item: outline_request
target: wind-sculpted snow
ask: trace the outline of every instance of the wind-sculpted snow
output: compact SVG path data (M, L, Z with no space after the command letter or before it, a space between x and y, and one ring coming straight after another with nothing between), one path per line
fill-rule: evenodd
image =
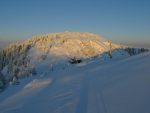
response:
M150 96L149 98L150 92L149 88L150 86L150 69L149 71L150 63L150 53L146 53L120 60L114 60L100 64L101 59L97 59L93 61L80 66L80 65L76 64L65 69L57 71L57 70L47 73L47 76L33 76L30 78L26 78L21 80L20 85L12 85L4 92L0 94L0 112L3 113L64 113L150 113ZM43 71L47 71L46 69Z
M34 79L34 80L25 86L24 89L33 89L40 88L47 85L51 83L52 80L50 79L42 80Z

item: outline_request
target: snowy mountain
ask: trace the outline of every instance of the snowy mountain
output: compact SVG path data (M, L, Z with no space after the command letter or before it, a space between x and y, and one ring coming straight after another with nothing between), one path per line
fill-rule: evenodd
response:
M63 32L61 33L53 33L39 36L35 36L25 41L12 44L5 48L1 50L0 51L0 91L3 91L9 84L11 82L18 84L17 81L19 78L23 78L27 76L39 75L43 75L43 76L50 71L63 69L67 68L70 64L74 64L83 62L82 64L91 60L95 58L99 58L103 61L100 62L106 61L112 59L120 59L143 52L148 51L144 49L141 49L127 48L127 46L120 45L110 42L103 38L91 33L77 32Z
M25 41L12 44L5 48L1 50L0 51L0 91L3 91L9 84L11 82L18 84L18 82L19 78L23 78L27 76L40 75L47 75L50 71L63 69L68 68L70 64L81 63L82 61L82 64L91 60L95 58L99 58L103 61L100 62L106 61L112 59L121 59L145 51L145 49L136 49L128 48L125 46L116 44L109 41L103 38L98 36L91 33L77 32L65 32L61 33L53 33L39 36L35 36Z
M0 80L4 82L0 84L0 87L4 86L1 84L5 84L9 82L17 79L21 77L28 76L35 74L38 69L39 71L39 65L42 69L44 66L42 65L45 65L45 67L53 68L54 66L52 65L55 65L66 62L66 63L71 62L78 62L78 59L85 59L95 57L104 54L104 52L108 52L110 48L110 43L106 40L96 35L90 33L74 32L65 32L61 33L54 33L40 36L36 36L23 42L12 44L5 48L0 51ZM111 49L114 50L119 48L123 48L121 46L113 43L111 43ZM46 66L45 62L47 62Z

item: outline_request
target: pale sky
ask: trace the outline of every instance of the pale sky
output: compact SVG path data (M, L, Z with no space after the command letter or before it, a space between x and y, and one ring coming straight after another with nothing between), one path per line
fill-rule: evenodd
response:
M148 0L0 0L0 46L5 45L5 43L12 41L20 40L28 38L34 35L38 35L46 33L59 32L70 31L89 32L97 34L105 38L113 41L119 43L136 46L149 47L150 49L150 1Z

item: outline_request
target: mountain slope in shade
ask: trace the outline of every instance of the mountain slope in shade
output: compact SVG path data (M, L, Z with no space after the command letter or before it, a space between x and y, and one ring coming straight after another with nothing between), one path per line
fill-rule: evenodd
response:
M57 71L57 70L52 71L46 74L48 76L33 76L29 78L22 79L19 85L14 86L14 85L10 86L6 91L0 94L0 111L3 113L31 113L35 112L40 113L42 112L47 113L104 113L145 113L150 112L150 107L149 109L150 101L150 96L149 98L150 92L149 88L150 86L150 69L149 71L150 63L150 53L145 53L122 60L113 60L100 66L100 59L92 62L88 64L82 65L77 64L73 66L71 66L66 69ZM45 68L43 71L47 71Z

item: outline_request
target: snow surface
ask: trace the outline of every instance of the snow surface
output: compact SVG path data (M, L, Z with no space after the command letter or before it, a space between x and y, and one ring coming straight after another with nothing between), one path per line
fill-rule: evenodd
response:
M0 94L0 113L149 113L150 111L150 68L150 53L146 53L116 61L114 60L107 62L102 63L99 59L94 61L84 62L80 64L75 65L71 65L64 69L58 71L49 69L49 72L46 66L39 71L37 76L34 76L20 80L20 85L12 85L5 91ZM41 67L36 66L40 69Z

